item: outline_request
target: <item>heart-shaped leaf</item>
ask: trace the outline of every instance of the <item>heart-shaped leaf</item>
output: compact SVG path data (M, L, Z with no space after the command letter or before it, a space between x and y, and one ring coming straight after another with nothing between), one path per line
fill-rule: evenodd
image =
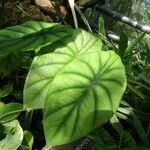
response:
M71 63L77 55L83 54L88 52L89 51L94 51L98 48L100 51L101 47L101 41L90 34L86 32L82 32L79 30L73 34L72 37L65 38L64 40L58 42L62 42L57 45L57 46L62 48L60 48L53 53L35 57L32 64L26 80L24 91L24 106L25 104L27 108L43 108L45 103L45 100L47 96L47 91L50 86L50 84L53 80L55 77L55 75L59 74L60 70L61 70L67 65ZM87 48L91 47L90 48L90 49Z
M6 28L2 30L0 30L0 55L5 53L10 52L33 50L38 49L46 45L50 44L55 41L59 40L62 38L63 38L69 34L71 34L70 32L70 28L66 26L64 26L60 24L53 23L49 23L34 21L29 21L23 24L11 27Z
M125 70L123 65L118 55L113 52L109 51L101 51L102 44L100 40L89 33L82 30L78 30L73 34L72 38L68 38L61 42L59 47L51 54L46 54L41 56L37 56L34 60L27 78L25 87L24 96L24 103L27 107L32 108L41 108L45 103L44 112L44 117L43 122L47 145L58 145L68 143L86 135L94 129L103 124L109 119L117 109L126 86L126 81Z

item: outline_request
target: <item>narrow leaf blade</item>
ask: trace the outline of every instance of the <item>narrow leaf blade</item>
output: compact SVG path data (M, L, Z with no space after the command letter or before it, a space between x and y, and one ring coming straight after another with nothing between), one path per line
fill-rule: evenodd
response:
M23 24L11 27L8 27L4 29L0 30L0 55L3 54L10 52L23 51L33 50L38 49L42 47L52 43L63 38L68 35L71 34L70 29L69 27L54 23L49 23L34 21L29 21Z

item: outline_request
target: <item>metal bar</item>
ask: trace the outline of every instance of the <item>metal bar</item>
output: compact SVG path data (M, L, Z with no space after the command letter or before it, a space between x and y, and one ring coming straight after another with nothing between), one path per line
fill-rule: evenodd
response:
M108 16L121 22L126 24L139 30L146 33L150 34L150 25L145 25L128 17L123 15L124 14L119 13L119 12L111 10L110 8L103 6L96 6L96 9L97 11L102 13L103 14Z

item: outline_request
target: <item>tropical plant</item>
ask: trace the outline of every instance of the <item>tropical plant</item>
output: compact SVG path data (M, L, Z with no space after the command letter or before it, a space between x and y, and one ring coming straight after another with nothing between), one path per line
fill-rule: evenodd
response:
M89 32L79 28L73 29L69 26L62 25L59 23L49 23L38 21L29 21L22 24L5 28L0 31L0 149L5 150L9 149L26 150L38 149L49 150L57 150L61 149L66 150L101 150L105 149L109 150L124 150L128 149L135 150L150 150L150 109L150 98L149 94L150 90L150 42L149 31L149 27L139 22L134 27L134 19L148 22L149 12L145 5L148 7L147 1L143 2L131 1L108 0L105 4L113 9L107 8L99 4L93 9L97 1L85 0L77 1L75 5L73 0L68 0L70 6L72 10L73 18L67 18L67 24L72 24L69 20L74 18L74 26L77 28L78 26L88 30ZM99 17L101 9L106 16L108 12L114 14L114 9L121 13L115 18L126 15L133 18L128 18L128 23L120 19L121 23L111 20L106 17ZM54 17L58 21L62 21L66 24L65 20L56 14ZM18 7L25 15L27 13L20 4ZM58 0L57 3L64 4L65 1ZM142 34L140 31L147 32ZM21 3L27 1L23 0Z
M0 110L1 116L1 126L7 130L8 126L14 128L14 124L18 121L12 121L18 116L21 111L25 111L28 115L36 109L43 109L43 124L46 141L47 146L66 144L78 139L90 133L91 131L107 122L117 110L126 87L126 78L124 66L121 61L120 57L112 51L103 51L101 39L81 29L73 30L68 27L57 24L52 24L41 22L30 21L20 25L6 28L0 31L0 53L2 58L13 54L23 54L27 51L32 51L33 55L33 60L26 79L23 94L23 109L21 104L12 103L4 105L3 102ZM3 87L4 91L1 92L1 97L4 97L12 91L12 87L9 85ZM17 134L18 131L21 134L20 143L15 143L14 146L17 149L23 139L23 131L18 129L12 131ZM4 146L0 146L4 149L6 144L8 146L10 141L6 138L1 141ZM0 71L5 74L6 72L11 73L11 70L4 65L2 65L4 69ZM11 138L16 139L17 135L13 134ZM26 139L27 133L24 133L24 140ZM9 134L12 129L6 132L9 136ZM13 65L11 61L9 65ZM86 121L86 125L82 124ZM8 61L5 58L4 61Z

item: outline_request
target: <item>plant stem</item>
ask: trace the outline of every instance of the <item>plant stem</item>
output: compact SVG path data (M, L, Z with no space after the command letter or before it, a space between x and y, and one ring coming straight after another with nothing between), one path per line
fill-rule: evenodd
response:
M74 8L75 3L74 0L68 0L71 10L74 22L75 28L78 28L77 15L76 17L75 6Z
M90 26L88 21L85 16L77 5L75 3L75 8L81 17L87 27L90 33L91 32L92 33L93 32Z
M28 124L28 129L30 129L31 124L33 116L33 110L27 110L26 113L26 117Z

